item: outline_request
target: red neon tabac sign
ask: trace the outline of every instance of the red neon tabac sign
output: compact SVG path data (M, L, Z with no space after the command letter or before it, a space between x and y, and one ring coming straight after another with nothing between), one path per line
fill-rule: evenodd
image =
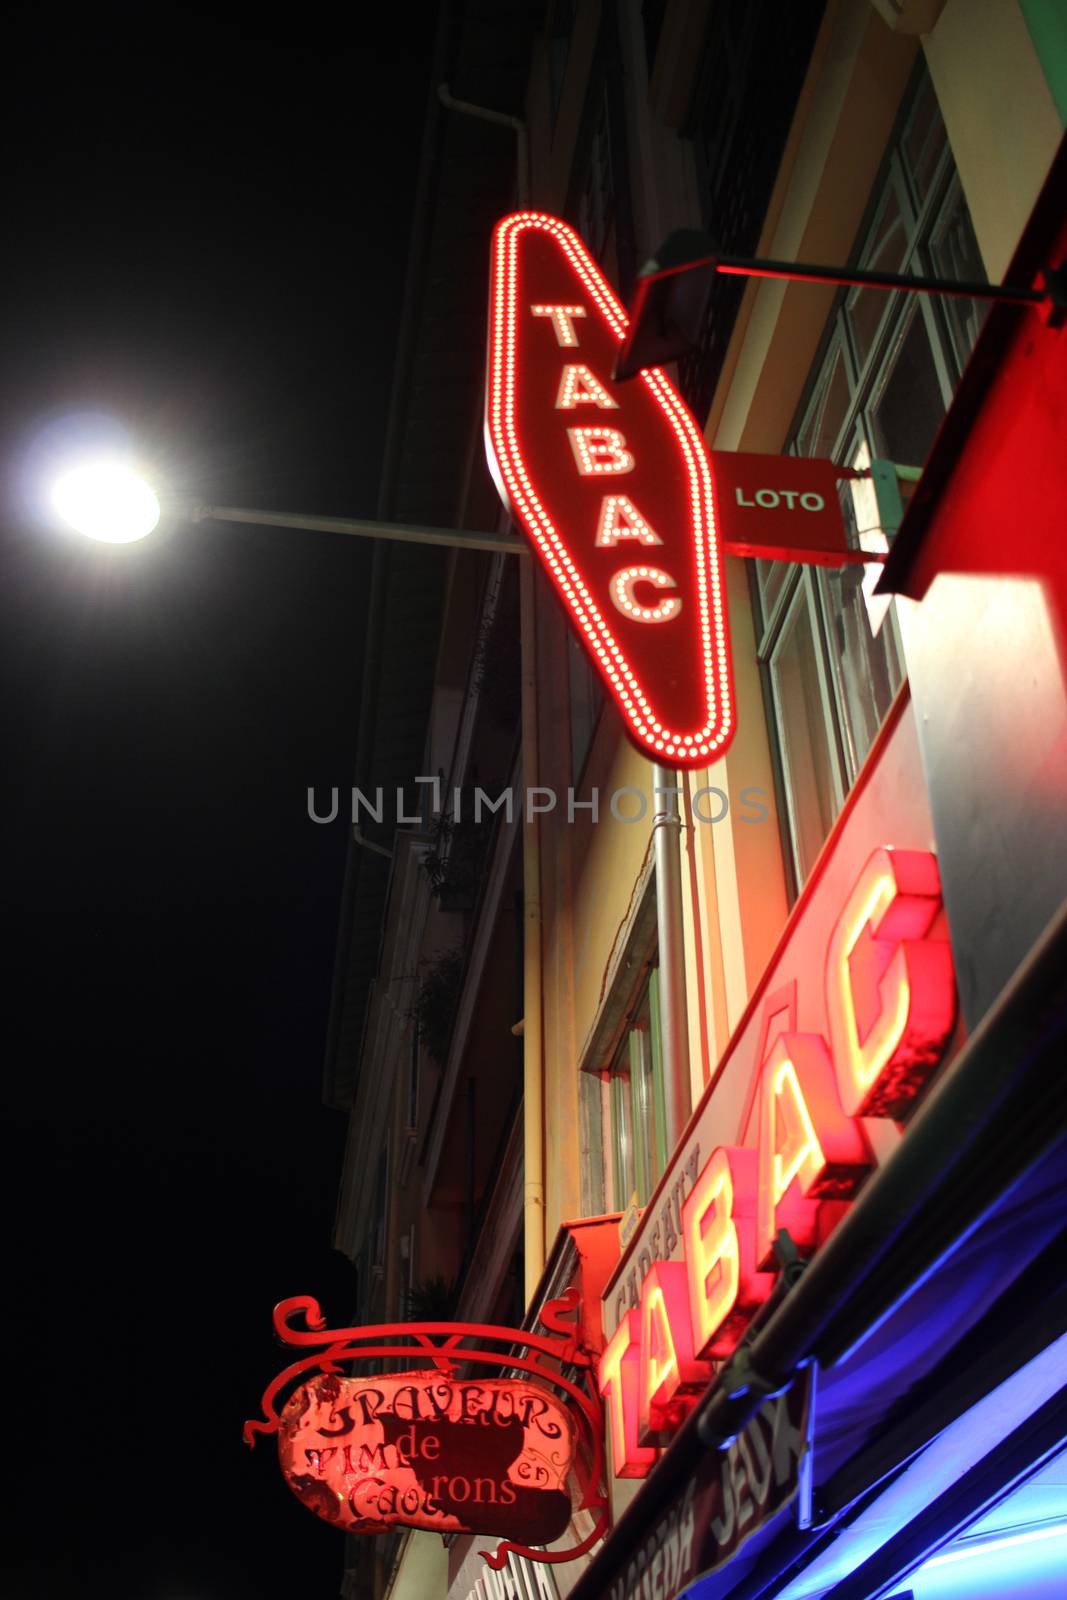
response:
M825 954L824 981L829 1035L787 1026L769 1037L758 1068L745 1143L714 1148L694 1173L680 1213L681 1259L653 1260L643 1279L638 1304L624 1310L598 1364L598 1383L607 1408L615 1475L642 1478L720 1362L731 1356L752 1314L774 1286L774 1241L783 1227L805 1254L813 1253L833 1229L874 1161L862 1119L902 1117L940 1059L952 1034L956 1012L955 982L936 859L929 851L880 848L869 856L835 922Z
M617 384L610 374L628 322L625 313L577 235L562 220L527 210L507 217L495 228L492 247L486 432L488 459L504 501L533 546L638 747L651 758L676 767L705 767L724 753L735 731L723 571L711 468L702 435L671 383L659 369L644 370L633 383Z

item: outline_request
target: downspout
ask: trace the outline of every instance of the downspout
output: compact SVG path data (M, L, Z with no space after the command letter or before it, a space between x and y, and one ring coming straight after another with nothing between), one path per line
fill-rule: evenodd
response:
M653 830L660 989L660 1014L668 1152L676 1149L690 1114L690 1072L681 861L681 819L676 771L653 764L654 811Z
M545 1261L544 1085L542 1001L541 849L538 816L523 815L523 1005L524 1183L524 1261L525 1299L528 1305L543 1275ZM520 562L521 685L522 689L521 727L523 788L527 793L537 785L539 773L535 587L532 561ZM437 88L440 103L451 111L512 128L516 135L516 195L521 209L529 205L530 183L527 130L523 119L455 98L444 82Z
M526 1305L530 1305L545 1266L544 1120L544 1085L542 1007L542 942L540 816L526 811L523 818L524 1084L524 1269ZM522 687L522 768L524 793L530 793L539 782L535 580L532 561L520 563Z
M442 105L454 112L512 128L517 137L517 162L516 189L519 206L524 209L529 204L529 169L527 132L525 122L517 117L453 97L446 83L438 85L438 97Z

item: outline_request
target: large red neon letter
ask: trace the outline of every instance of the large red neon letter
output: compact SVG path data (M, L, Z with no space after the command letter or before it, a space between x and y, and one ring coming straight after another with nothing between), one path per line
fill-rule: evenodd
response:
M766 1268L773 1263L773 1245L779 1227L786 1227L797 1245L807 1249L816 1243L818 1200L850 1196L872 1160L859 1123L844 1114L839 1100L833 1064L824 1039L818 1034L780 1033L768 1055L760 1077L758 1244L759 1265Z
M930 852L881 848L869 857L831 937L826 958L826 997L833 1053L842 1107L851 1116L899 1117L938 1061L950 1037L955 1020L955 987L951 953L943 923L940 881L935 857Z
M489 464L509 511L532 544L639 749L651 758L676 767L704 767L724 753L735 729L724 582L710 461L701 433L665 374L654 368L621 385L610 376L628 319L579 237L564 223L541 213L521 212L504 219L493 232L486 435ZM616 540L630 536L649 543L647 528L660 546L652 584L672 591L656 597L612 553ZM603 512L604 490L621 484L642 520ZM609 413L612 426L567 427L577 419Z
M683 1262L654 1262L642 1285L640 1310L641 1326L638 1406L638 1438L641 1443L664 1444L682 1419L686 1409L686 1397L702 1390L710 1378L710 1366L695 1358L688 1304L688 1274Z
M769 1293L773 1276L756 1272L755 1239L758 1152L738 1147L715 1149L682 1206L682 1231L688 1282L693 1351L699 1357L726 1358L737 1345L749 1310Z
M623 1317L603 1353L598 1364L598 1387L606 1403L611 1441L614 1475L621 1477L645 1477L656 1456L656 1450L638 1443L638 1367L641 1317L638 1311L629 1309Z

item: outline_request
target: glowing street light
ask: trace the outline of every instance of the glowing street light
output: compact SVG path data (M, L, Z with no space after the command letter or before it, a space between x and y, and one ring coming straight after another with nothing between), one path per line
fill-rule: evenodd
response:
M132 467L120 460L104 459L84 463L65 472L55 481L51 493L52 507L70 527L91 538L110 543L130 543L146 537L158 524L161 512L158 498L147 482Z
M73 529L95 540L114 543L129 543L145 538L158 525L162 513L159 498L147 482L125 461L116 457L89 458L74 466L69 466L53 479L48 496L52 512ZM168 521L176 516L193 523L226 522L338 533L367 538L526 555L528 546L509 533L427 527L319 515L173 501L167 500Z

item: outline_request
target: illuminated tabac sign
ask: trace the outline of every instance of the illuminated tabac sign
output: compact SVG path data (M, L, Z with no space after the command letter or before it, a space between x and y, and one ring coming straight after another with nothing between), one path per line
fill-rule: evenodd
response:
M540 1386L520 1380L452 1380L435 1371L360 1379L320 1376L296 1389L281 1413L278 1454L286 1482L302 1502L325 1519L349 1533L379 1533L396 1524L442 1533L507 1534L529 1544L545 1544L561 1536L570 1521L571 1503L566 1486L574 1449L574 1428L568 1409Z
M823 981L828 1034L799 1028L796 1011L810 999L782 990L767 1003L755 1077L739 1119L745 1141L702 1153L697 1140L682 1148L674 1197L655 1220L646 1219L644 1268L639 1286L617 1281L614 1306L619 1315L597 1369L608 1413L616 1475L642 1477L686 1413L692 1398L710 1382L714 1364L730 1357L755 1308L771 1292L777 1231L784 1227L803 1252L810 1255L831 1231L875 1159L863 1119L900 1119L944 1053L954 1027L956 1011L954 976L935 857L929 851L880 848L870 855L838 911L825 950Z
M711 467L701 433L665 374L650 368L629 384L614 383L611 374L628 319L575 232L558 219L531 211L506 217L493 232L486 432L490 465L508 509L529 538L638 747L651 758L678 767L706 766L725 752L734 730L725 594Z

